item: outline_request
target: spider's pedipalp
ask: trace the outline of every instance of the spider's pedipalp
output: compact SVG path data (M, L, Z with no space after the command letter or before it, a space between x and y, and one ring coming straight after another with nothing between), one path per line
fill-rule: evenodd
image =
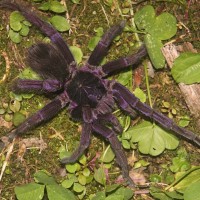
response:
M67 67L67 64L63 56L58 49L51 44L44 43L40 43L30 47L28 50L27 62L31 68L45 79L56 79L62 82L63 82L68 75Z
M161 126L166 129L171 130L179 136L184 138L195 143L196 145L200 147L200 137L195 134L194 133L176 125L171 119L161 113L158 112L154 110L149 106L143 103L133 94L124 86L118 83L114 83L116 84L113 84L113 90L119 94L114 96L119 99L118 103L120 103L120 99L117 97L121 96L126 103L131 107L143 115L151 119L156 122ZM123 105L121 104L120 106L122 107Z
M107 63L103 65L102 65L101 69L105 77L106 76L111 74L111 73L119 71L124 69L132 65L137 66L146 55L147 57L147 51L144 45L142 45L139 50L135 53L125 57L122 57L118 59Z
M68 66L73 62L75 61L73 56L68 46L65 42L62 37L52 26L52 25L42 20L35 14L26 8L18 5L10 0L4 0L0 2L0 7L12 9L10 10L16 10L20 12L28 21L42 31L42 33L49 37L54 44L56 45L59 50L63 55L65 60L66 60Z
M113 26L106 32L98 43L94 50L90 56L88 60L88 64L91 65L95 66L99 65L100 62L107 53L109 49L109 47L113 40L117 35L121 34L125 25L125 21L121 21L121 23L117 25Z
M65 164L69 163L73 163L77 161L78 159L88 147L90 143L90 139L92 130L91 125L86 123L83 123L82 127L82 131L80 141L80 143L78 147L72 154L70 157L64 158L61 160L61 163Z

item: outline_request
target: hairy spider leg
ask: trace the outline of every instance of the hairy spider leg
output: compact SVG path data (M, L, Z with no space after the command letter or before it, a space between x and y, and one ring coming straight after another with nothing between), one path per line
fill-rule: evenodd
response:
M139 50L135 53L125 57L122 57L118 59L107 63L103 65L102 64L101 71L103 72L104 76L110 75L112 73L123 69L128 67L132 65L137 66L146 55L147 57L147 51L144 45L142 45Z
M77 161L78 159L88 147L90 143L91 134L92 130L91 124L87 123L83 123L82 127L82 131L80 141L80 143L77 149L74 151L70 157L68 157L61 159L61 163L65 164L69 163L73 163Z
M118 35L121 34L125 25L125 21L121 21L121 23L117 25L113 26L102 36L101 40L100 40L90 56L88 60L88 63L89 65L98 66L100 62L107 53L109 49L109 47L114 38Z
M17 79L12 85L12 91L17 94L24 93L44 94L52 93L56 92L61 89L62 85L61 84L58 80L48 80L50 79L42 80L37 80L21 79Z
M200 147L200 137L195 134L192 132L180 127L173 122L174 121L170 119L164 115L154 110L149 106L143 103L125 87L122 85L118 83L114 83L113 86L113 94L115 98L117 103L118 103L119 107L124 107L123 103L125 102L131 107L136 110L143 115L151 119L156 122L161 126L166 129L170 130L174 132L179 136L184 138L192 142L198 146Z
M57 115L61 110L63 108L67 105L68 101L68 98L65 91L63 93L54 99L40 110L28 118L23 122L15 129L10 132L7 137L9 142L12 142L13 139L36 127L40 125L40 124L49 120Z
M42 20L38 17L26 7L19 6L18 4L14 3L9 0L4 0L0 2L0 7L3 7L8 8L12 10L16 10L20 12L30 23L34 25L42 31L42 33L49 37L51 40L57 47L63 55L67 62L68 66L73 62L75 61L73 56L68 46L63 39L59 33L48 23Z
M111 125L115 132L116 131L118 133L122 133L123 129L118 120L115 116L116 115L110 114L112 113L108 113L106 114L97 116L99 117L97 118L107 124Z
M93 122L92 125L94 131L102 136L108 140L110 144L112 149L114 152L116 156L116 160L122 171L122 174L125 179L129 184L130 186L134 186L134 184L132 180L129 175L129 171L128 162L125 154L124 153L123 148L117 137L116 133L114 131L107 127L103 125L98 122Z
M120 93L114 92L114 95L117 100L117 102L121 110L123 111L133 118L135 118L136 114L136 112L125 100L121 97Z

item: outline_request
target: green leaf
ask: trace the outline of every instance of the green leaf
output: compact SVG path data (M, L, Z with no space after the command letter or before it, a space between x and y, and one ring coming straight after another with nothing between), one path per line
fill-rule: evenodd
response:
M99 191L101 192L97 192L93 198L90 200L105 200L106 196L105 191Z
M199 182L200 180L200 167L193 167L192 169L184 173L180 173L182 174L177 178L176 179L171 185L170 188L172 187L176 189L178 191L183 193L187 187L191 185L192 183Z
M36 182L41 183L45 185L48 185L57 184L55 180L52 176L49 175L45 172L41 170L39 171L34 174L34 178Z
M163 68L165 64L165 59L161 51L161 49L163 46L162 42L155 37L149 34L145 35L144 39L147 49L149 56L155 68L158 69Z
M173 199L177 199L175 200L180 199L184 199L184 197L182 196L183 195L175 191L169 192L165 191L165 194Z
M39 75L30 68L29 67L25 68L19 75L19 78L24 79L39 80L41 79Z
M15 11L11 13L10 18L10 24L11 28L15 31L18 31L22 28L21 21L25 19L24 18L20 13L21 12Z
M118 188L114 194L117 195L121 195L123 198L123 200L127 200L132 199L134 193L133 190L129 189L130 188L120 187L119 190Z
M78 47L74 46L70 46L70 50L72 53L78 65L82 60L83 56L82 50Z
M75 196L70 190L66 189L59 185L55 184L56 185L48 185L46 186L47 192L47 193L49 200L77 200L77 198Z
M115 155L112 150L110 146L110 144L103 153L103 154L100 159L102 162L106 163L110 163L112 160L113 162L113 160L115 156Z
M78 180L81 185L86 185L86 177L84 175L80 174L79 173Z
M105 200L117 200L115 199L120 200L124 200L123 195L118 194L115 194L111 195L105 198Z
M167 12L163 13L157 17L156 18L155 22L152 26L148 31L149 35L150 34L159 40L165 40L169 39L175 35L177 31L176 20L176 18L172 15L169 13L165 13Z
M77 163L73 163L75 164L67 164L66 166L66 170L70 173L74 173L80 169L80 165Z
M130 149L131 147L130 143L128 143L130 142L124 139L122 141L122 146L126 149Z
M83 190L84 192L85 187L78 183L74 183L73 188L74 191L78 193L82 192Z
M160 154L164 151L165 147L167 149L174 149L178 147L179 142L175 136L166 132L166 131L155 124L150 123L152 122L145 121L140 124L129 129L128 132L131 132L132 135L131 142L138 142L139 151L142 153L147 154L149 154L153 156L156 156Z
M29 21L25 20L22 22L22 23L27 26L31 27L32 25Z
M61 4L59 3L61 2L55 1L51 1L50 4L49 10L50 10L56 13L62 13L66 11L66 8Z
M87 161L87 159L85 155L84 154L79 158L78 162L79 160L79 163L83 164L81 165L86 165Z
M22 26L21 22L17 22L19 21L15 22L10 22L10 26L13 30L17 32L21 30Z
M15 193L17 197L18 200L39 200L43 199L44 194L44 190L45 186L43 185L38 184L34 183L29 183L31 184L27 184L23 186L19 186L15 187Z
M190 118L188 116L184 116L179 120L178 124L179 126L184 127L188 126L190 122Z
M19 101L15 100L11 100L10 104L9 105L10 110L14 112L18 112L20 109L21 105Z
M90 51L93 51L96 46L100 40L102 38L98 36L95 36L93 37L89 40L88 47Z
M90 170L88 168L84 168L83 173L84 176L87 177L90 175Z
M150 192L150 193L155 199L162 200L173 200L173 199L169 197L163 192L153 192L155 193Z
M151 182L157 183L161 182L162 177L160 175L156 174L150 174L150 178L149 178Z
M199 77L200 71L200 54L196 53L186 52L188 53L182 53L174 62L174 64L171 71L173 77L178 83L182 82L186 84L199 83L200 81L200 75Z
M23 114L19 112L15 112L13 116L13 119L12 120L14 125L17 126L21 124L21 123L25 121L26 118L24 114L23 116Z
M20 33L21 36L27 36L29 32L29 27L23 24L22 23L22 27L19 33Z
M93 30L96 32L96 36L101 37L103 36L104 32L103 28L101 27L99 27Z
M131 85L132 85L131 80L132 82L132 70L130 70L120 73L118 77L117 76L117 81L121 83L122 85L127 86L130 90L131 88L129 88Z
M9 31L9 36L11 40L15 43L20 43L22 39L22 37L19 33L14 31L11 29Z
M70 28L70 26L67 20L65 20L67 19L63 17L58 15L53 16L50 20L50 21L52 24L58 31L63 32L68 31Z
M46 2L42 4L38 7L39 10L48 11L50 8L50 3L48 2Z
M200 200L200 181L193 183L187 187L187 188L184 193L184 200Z
M114 185L109 185L107 186L105 191L107 192L105 193L109 193L114 191L120 187L120 185L118 184L112 184Z
M137 26L139 30L144 30L148 32L148 31L154 23L156 18L155 17L155 12L154 8L150 5L147 5L145 6L135 14L134 18L136 25Z
M61 187L67 188L67 189L71 187L74 183L74 180L73 179L70 179L62 181L61 185L63 186Z
M25 19L23 15L18 11L13 11L10 15L10 20L11 22L15 22L19 21L19 22L24 20Z
M136 97L140 99L140 101L144 103L145 101L146 103L146 95L141 89L137 87L134 91L135 92L133 92Z
M104 168L100 167L102 168L100 168L96 170L95 171L94 175L94 179L99 183L105 186L106 184L106 176L104 170Z

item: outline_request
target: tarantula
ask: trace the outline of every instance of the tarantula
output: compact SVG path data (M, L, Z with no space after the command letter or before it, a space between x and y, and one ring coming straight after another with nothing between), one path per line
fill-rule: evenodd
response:
M52 94L57 95L54 99L40 110L28 118L20 125L9 133L7 137L9 142L31 129L43 123L56 116L63 108L68 106L68 110L73 120L79 120L82 124L82 131L79 146L69 158L65 158L60 161L63 163L70 163L75 162L89 145L92 131L99 134L108 140L116 156L116 160L121 168L124 177L130 184L134 184L129 176L129 172L127 159L123 151L122 146L117 137L117 133L123 132L118 120L112 113L116 103L122 111L133 117L136 110L141 114L151 119L165 128L173 131L178 135L196 143L200 147L200 138L193 133L182 128L176 125L172 120L143 103L137 98L125 87L116 81L105 79L111 74L128 67L131 65L136 66L147 54L145 46L141 47L136 54L129 55L107 63L101 66L99 66L101 60L107 53L111 43L114 38L121 33L125 25L124 21L112 27L104 34L87 61L82 67L78 67L72 54L60 34L48 23L40 19L37 15L26 8L8 0L0 2L0 7L3 7L20 11L27 20L41 30L43 34L49 37L53 44L39 43L32 46L28 51L28 56L27 60L31 68L41 76L44 80L26 80L18 79L15 83L13 87L14 92L19 93L31 92L38 94Z

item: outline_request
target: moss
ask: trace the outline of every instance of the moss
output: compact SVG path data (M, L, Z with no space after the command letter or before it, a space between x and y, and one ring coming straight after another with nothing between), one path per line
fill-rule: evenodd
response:
M71 121L66 109L49 122L31 131L24 136L28 138L33 137L40 137L40 133L48 146L40 155L38 150L36 149L27 150L24 156L24 160L20 162L17 154L19 150L18 144L16 145L7 168L7 175L5 172L2 180L3 186L1 194L2 199L9 199L14 198L14 186L21 185L33 181L33 174L40 169L44 169L48 171L59 180L61 178L59 173L60 167L58 150L61 145L65 145L65 141L69 150L73 150L78 141L79 143L80 134L78 130L77 124ZM122 19L119 13L117 6L113 7L114 11L111 11L110 7L105 5L103 0L101 4L96 1L85 0L78 5L73 4L71 1L67 1L67 8L69 12L69 16L72 32L72 34L62 33L62 35L69 45L75 45L80 46L85 56L88 56L91 52L88 50L87 45L91 37L95 35L94 28L103 27L105 31L111 25ZM8 78L0 87L0 98L2 102L10 102L9 91L9 86L12 81L19 73L25 65L24 59L26 54L26 48L43 39L42 33L32 26L28 37L23 38L22 42L14 46L7 36L6 26L8 23L9 12L5 11L0 11L0 22L3 28L0 32L1 36L0 41L0 49L4 51L8 52L9 58L11 62L11 70ZM177 88L174 94L174 87L175 83L170 79L170 84L163 84L163 77L169 77L168 73L159 72L154 79L151 80L151 85L160 84L159 93L159 100L157 94L158 88L152 89L152 95L159 109L162 100L168 101L180 111L181 115L185 114L186 107L178 89ZM126 54L126 46L131 49L130 45L130 41L136 41L132 33L123 33L121 37L122 39L119 45L116 41L113 45L108 56L109 60ZM29 115L37 111L40 103L45 104L50 100L42 96L36 95L30 99L24 99L22 103L22 109ZM184 8L173 4L166 4L156 3L156 9L158 13L164 10L174 10L174 13L179 13L181 17L185 11ZM199 18L195 17L199 12L191 12L190 19L186 22L190 24L191 20L194 20L191 27L191 31L194 36L189 40L197 38L199 31L197 26ZM97 152L102 151L99 139L93 137L90 147L88 152L93 155ZM87 187L87 195L93 194L104 189L95 182L91 182L93 183ZM58 138L50 138L55 132L55 130L61 133L65 140L63 141ZM0 126L0 135L5 135L8 130ZM0 58L1 65L2 69L5 69L5 63L4 59ZM139 4L133 5L134 11L144 4ZM0 70L0 78L4 74L5 70ZM156 169L157 164L149 158ZM196 48L200 43L194 40ZM52 15L52 13L44 13L44 15L48 16ZM119 6L122 10L122 6L118 0ZM169 157L170 153L166 153L166 157ZM196 9L194 4L191 9ZM191 156L194 161L196 156ZM109 25L106 18L106 17L109 19ZM181 31L178 32L181 36ZM157 160L160 161L158 156Z

